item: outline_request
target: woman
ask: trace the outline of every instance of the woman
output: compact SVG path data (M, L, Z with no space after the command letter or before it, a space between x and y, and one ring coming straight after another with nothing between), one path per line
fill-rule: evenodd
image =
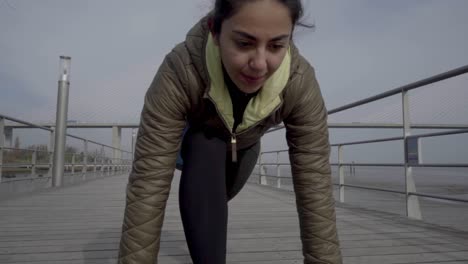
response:
M118 263L155 263L158 254L164 215L179 148L182 144L183 166L179 192L180 210L189 250L194 264L226 264L227 202L239 192L254 168L259 152L261 136L271 127L284 122L289 151L303 246L304 263L341 263L330 174L327 112L312 68L300 54L292 42L293 31L303 11L300 0L217 0L213 11L195 25L188 33L185 41L177 46L167 55L146 94L136 146L135 158L127 189L127 200ZM187 122L189 128L182 137Z

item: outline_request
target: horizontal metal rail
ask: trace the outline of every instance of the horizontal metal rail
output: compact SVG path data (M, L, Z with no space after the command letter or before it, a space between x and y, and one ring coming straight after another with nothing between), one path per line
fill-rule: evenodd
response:
M403 92L408 91L437 82L467 73L468 73L468 65L463 66L443 73L420 80L406 85L401 86L383 93L360 100L328 111L328 115L340 112L345 110L359 106L382 99L398 94Z
M266 174L252 173L252 175L262 176L269 177L277 179L279 178L280 179L287 179L292 180L292 177L288 176L290 177L282 176L270 175Z
M328 128L377 128L398 129L402 129L404 124L390 123L373 123L353 122L351 123L328 123ZM139 124L137 123L132 124L128 123L124 123L120 124L116 123L68 123L66 128L110 128L114 127L125 128L139 128ZM467 129L468 125L464 124L411 124L410 127L416 129ZM5 124L6 128L18 129L22 129L31 128L30 126L18 124L19 125L11 125ZM36 125L43 127L55 127L55 124L51 123L39 123ZM284 128L283 124L272 128L266 133L271 132Z
M333 183L334 186L342 186L354 188L358 189L362 189L392 193L404 195L407 193L403 191L401 191L393 190L373 187L356 185L348 184L344 184L340 185L339 183ZM468 199L455 198L447 196L433 195L424 193L414 192L409 192L408 195L413 195L421 197L433 198L436 199L452 201L457 202L461 202L468 203ZM268 177L278 179L278 178L283 179L287 179L292 180L292 177L288 177L280 176L280 177L273 175L254 173L252 173L252 175Z
M107 145L97 142L90 140L86 140L90 143L91 143L101 146L116 150L118 150L124 153L132 154L132 152L124 150L119 149L111 146ZM85 140L84 138L83 140Z
M351 142L347 142L332 144L329 146L333 147L351 145L366 144L371 143L375 143L391 141L402 140L405 138L400 136L401 137L393 137L370 140L358 141ZM261 152L264 153L270 153L285 152L289 150L277 150L279 151L275 151Z
M271 151L261 152L261 154L268 154L277 153L288 152L288 150L280 150L276 151Z
M6 163L0 164L0 167L11 167L9 168L16 167L35 166L50 166L50 163L46 163L45 162L41 163L35 163L37 164L29 163ZM68 166L73 166L77 167L82 166L87 166L89 167L102 164L106 164L107 166L107 163L103 163L97 162L95 165L94 162L93 162L85 164L86 163L66 163L63 165ZM125 164L123 163L113 163L112 165ZM111 160L106 160L106 162L107 162Z
M333 185L340 186L351 187L353 188L364 189L378 191L386 192L391 193L403 194L404 195L407 193L403 191L392 190L380 188L370 187L356 185L346 184L341 184L343 185L337 184L336 183Z
M400 136L401 137L393 137L385 138L370 140L359 141L331 144L332 147L341 146L364 144L373 143L384 142L389 141L404 140L404 137ZM435 133L431 133L419 134L407 136L407 138L417 138L432 137L449 135L460 134L468 133L468 129L460 129L460 130L441 132Z
M267 131L266 134L274 132L285 128L284 126L277 126L279 127L272 128Z
M405 85L398 87L383 93L379 94L363 99L357 101L328 111L328 116L336 113L359 106L382 99L398 94L415 89L437 82L468 73L468 65L466 65L461 67L436 75ZM285 128L284 125L269 130L265 133L270 133ZM415 127L416 125L410 126Z
M47 127L41 126L25 121L20 120L12 117L1 114L0 113L0 118L2 118L18 123L30 126L30 127L35 128L42 129L50 132L54 132L53 131L52 129Z
M350 123L328 123L328 128L362 128L366 129L371 128L396 129L402 129L404 128L403 124L391 123L371 123L354 122ZM410 129L468 129L468 124L410 124Z
M273 166L290 166L290 163L263 163L260 165Z
M448 135L461 134L468 133L468 129L457 129L459 130L441 132L433 133L418 134L407 136L407 138L419 138L432 137Z
M2 163L4 164L0 164L0 167L5 168L28 168L34 166L38 167L38 166L42 167L49 166L51 165L47 163L31 164L33 163Z
M415 195L421 197L433 198L443 200L447 200L451 201L460 202L468 203L468 199L464 199L456 198L445 196L433 195L424 193L414 192L410 192L407 194L411 195Z
M72 122L68 122L67 124L67 128L110 128L114 127L125 128L139 128L139 123L103 123L81 122L77 122L79 123ZM30 128L30 127L23 125L7 125L5 126L9 128L20 129ZM55 127L55 123L39 123L40 126L47 127Z
M355 166L376 167L403 167L404 165L404 163L330 163L331 166L341 166L339 165L346 166Z
M455 163L451 164L440 164L430 163L426 164L424 163L422 164L412 164L411 167L433 167L450 168L468 168L468 164L459 164Z
M404 129L403 124L387 123L368 123L355 122L351 123L328 123L328 129L335 128L360 128L367 129L371 128L388 129ZM412 129L468 129L468 125L464 124L411 124L410 127ZM269 129L266 133L274 132L286 128L283 126L280 126Z
M7 150L17 150L22 151L39 152L50 153L48 154L54 153L49 151L44 150L28 149L17 148L5 147L0 147L0 149Z
M49 176L45 176L43 177L33 177L15 178L6 178L2 180L2 184L14 182L27 181L31 181L45 179L50 179L53 177Z
M330 163L331 166L353 166L360 167L358 166L367 167L404 167L405 163ZM437 167L456 168L468 168L468 164L458 163L425 163L423 164L412 164L409 166L414 167Z
M276 151L266 151L260 153L262 154L268 154L275 153L288 152L288 150L280 150Z
M369 140L360 141L348 142L332 144L330 146L334 147L337 146L345 146L362 144L375 143L393 141L402 140L405 138L403 137L388 137L390 138L385 138Z
M49 176L39 177L35 176L37 177L32 177L12 178L4 178L0 184L4 184L13 182L28 181L45 179L49 179L53 177ZM68 176L79 177L83 174L82 172L75 172L74 174L66 172L67 177ZM96 173L98 174L102 172L103 171L98 171L94 172L92 171L88 171L84 174L92 174ZM108 168L104 170L107 172L108 172L112 170L111 168ZM125 167L130 167L130 165L126 166L122 166ZM117 172L112 172L115 174L119 173L116 171Z
M32 128L36 128L44 130L51 132L55 131L54 130L50 128L38 125L25 121L8 116L1 114L0 113L0 118L2 118L18 123L22 124L27 125ZM125 153L132 154L132 152L130 151L123 150L94 141L90 140L77 136L69 134L66 134L66 136L91 143L101 146L116 150L118 150Z

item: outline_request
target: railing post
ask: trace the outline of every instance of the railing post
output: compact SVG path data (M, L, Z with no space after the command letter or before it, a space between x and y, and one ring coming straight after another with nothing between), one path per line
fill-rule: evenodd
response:
M421 211L418 197L410 194L416 192L416 188L414 178L412 174L412 166L408 162L408 139L407 137L411 135L410 119L409 104L409 97L407 91L403 91L402 94L403 121L404 127L404 151L405 163L406 197L406 201L407 217L420 220L422 219L422 215Z
M132 135L131 150L131 158L133 161L134 157L135 149L136 136L136 132L134 128L132 128Z
M32 178L36 177L37 172L36 174L37 169L36 171L37 161L37 149L34 149L32 153L32 159L31 176Z
M103 160L104 171L104 175L102 176L107 176L109 172L109 167L108 163L109 165L109 161L107 158Z
M112 152L113 150L112 163L114 164L121 156L121 151L120 153L121 145L121 132L122 128L117 126L113 126L112 129L112 148L113 146Z
M60 69L58 85L58 91L57 108L55 128L55 138L53 170L52 187L59 187L62 185L64 170L64 160L66 141L67 118L68 110L68 104L69 88L70 84L69 80L70 76L70 57L60 56Z
M13 128L4 126L4 147L12 147L13 145Z
M105 165L104 167L105 161L104 157L101 157L100 164L101 162L100 166L101 164L101 176L104 176L105 170Z
M53 177L53 151L54 149L55 131L54 127L51 127L50 138L48 146L48 152L47 152L49 157L48 168L48 177ZM52 185L52 180L51 183Z
M0 184L2 181L3 161L3 151L5 140L5 124L4 120L6 120L2 117L0 117Z
M95 155L94 160L94 171L93 169L95 175L97 171L97 158ZM96 175L95 176L96 178Z
M263 161L263 157L262 159L263 154L264 153L260 152L260 165L259 167L260 173L259 177L261 186L262 185L267 185L267 182L265 174L266 174L264 168Z
M281 188L281 179L280 164L279 166L280 160L280 153L278 150L277 155L277 188Z
M262 172L261 174L262 158L262 154L261 149L260 147L260 151L257 163L258 165L258 184L261 184L261 176Z
M87 173L88 157L88 140L84 140L84 152L83 150L84 154L83 161L82 160L83 164L82 173L85 174Z
M75 155L73 152L71 159L71 174L74 175L75 169Z
M49 152L53 152L54 147L55 135L55 128L53 127L51 127L52 132L51 130L50 135L50 139L48 147Z
M355 176L355 167L354 162L353 160L351 165L349 165L350 174L348 175L352 176Z
M104 161L105 155L104 148L105 147L101 146L101 151L99 157L100 155L100 171L101 176L104 176L104 169L105 169L104 165L105 159Z
M339 167L338 165L339 173L339 198L340 202L344 203L345 201L345 188L344 183L345 185L344 176L344 166L342 165L343 163L343 145L339 145L338 148L338 161Z

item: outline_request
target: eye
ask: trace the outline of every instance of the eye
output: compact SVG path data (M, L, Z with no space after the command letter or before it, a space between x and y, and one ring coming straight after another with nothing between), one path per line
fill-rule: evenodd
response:
M283 44L273 43L275 44L271 44L270 47L272 50L277 51L278 51L284 48L286 46Z
M236 40L236 45L240 48L246 48L252 45L251 44L251 43L247 41L242 40L238 40L237 42Z

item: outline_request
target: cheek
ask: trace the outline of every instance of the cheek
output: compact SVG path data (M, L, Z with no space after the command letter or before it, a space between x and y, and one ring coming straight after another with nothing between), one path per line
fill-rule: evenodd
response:
M273 73L275 71L279 68L285 56L285 52L283 55L275 56L272 57L269 61L269 71Z
M234 51L235 50L225 50L225 52L223 52L222 59L224 63L226 68L228 68L228 70L239 71L248 65L247 64L248 60L246 55L242 53Z

